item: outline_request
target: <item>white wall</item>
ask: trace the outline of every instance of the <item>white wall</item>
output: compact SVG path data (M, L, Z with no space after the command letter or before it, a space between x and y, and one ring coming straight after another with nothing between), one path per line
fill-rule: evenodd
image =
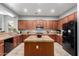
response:
M0 15L0 28L2 28L2 15Z
M4 16L4 31L8 32L8 24L9 22L13 22L14 28L16 28L18 31L18 17L13 18L13 17L8 16Z
M2 27L2 31L4 31L8 32L8 22L13 21L14 23L15 28L18 29L18 16L15 14L17 13L15 13L11 10L9 9L4 5L0 3L0 27ZM10 17L13 16L15 17Z
M0 15L0 28L2 28L2 30L0 31L4 31L4 15Z

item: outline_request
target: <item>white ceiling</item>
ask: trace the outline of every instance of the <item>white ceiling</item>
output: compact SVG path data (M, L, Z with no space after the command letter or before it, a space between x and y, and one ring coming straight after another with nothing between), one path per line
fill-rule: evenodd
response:
M22 16L27 16L25 15L30 16L59 16L67 11L71 9L75 6L76 8L76 3L5 3L6 6L15 12L19 15ZM39 13L37 13L37 9L41 9L42 11ZM56 11L52 13L49 11L51 10L54 9ZM27 10L27 12L24 12L25 7Z

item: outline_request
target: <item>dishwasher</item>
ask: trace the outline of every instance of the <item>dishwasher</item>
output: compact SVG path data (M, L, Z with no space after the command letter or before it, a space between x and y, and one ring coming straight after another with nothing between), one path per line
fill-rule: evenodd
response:
M9 38L9 39L4 40L4 55L8 54L13 48L13 38Z

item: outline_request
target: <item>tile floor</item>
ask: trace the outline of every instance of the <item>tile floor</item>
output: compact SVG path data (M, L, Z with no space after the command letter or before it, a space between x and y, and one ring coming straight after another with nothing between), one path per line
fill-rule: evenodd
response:
M14 49L9 53L5 56L24 56L24 43L22 43ZM57 43L54 43L54 50L55 56L72 56L70 54L65 51L62 47L62 46Z

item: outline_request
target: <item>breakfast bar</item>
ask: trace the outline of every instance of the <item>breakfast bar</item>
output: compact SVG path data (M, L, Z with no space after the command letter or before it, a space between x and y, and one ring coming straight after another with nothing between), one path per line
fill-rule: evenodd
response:
M30 36L26 39L24 41L24 55L27 56L54 56L54 40L49 37L50 36L44 35L41 37L36 36L38 35L32 35Z

